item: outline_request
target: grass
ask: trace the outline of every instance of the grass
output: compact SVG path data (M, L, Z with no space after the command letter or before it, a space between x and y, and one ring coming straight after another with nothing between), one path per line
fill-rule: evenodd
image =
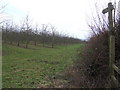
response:
M2 61L2 84L3 88L35 88L39 86L40 85L49 85L51 84L51 80L53 77L54 79L56 74L61 72L62 71L66 68L73 64L74 61L78 52L76 51L84 45L82 44L77 44L73 45L70 45L58 46L54 48L48 48L35 46L37 47L35 47L31 45L29 49L18 47L10 45L3 45L2 50L3 54Z
M0 89L2 89L2 45L0 41Z

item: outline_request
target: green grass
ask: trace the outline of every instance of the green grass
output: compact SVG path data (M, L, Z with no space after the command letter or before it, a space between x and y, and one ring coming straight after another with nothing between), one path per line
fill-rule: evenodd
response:
M57 74L55 73L59 73L62 71L66 68L73 64L74 61L78 52L76 51L84 45L82 44L74 44L76 45L72 45L58 46L54 48L48 48L35 46L37 47L35 47L31 45L29 49L19 47L8 45L3 45L2 50L3 53L2 62L2 83L3 88L35 88L42 84L43 85L49 85L51 82L52 81L48 78L51 78Z
M2 45L0 41L0 89L2 89Z

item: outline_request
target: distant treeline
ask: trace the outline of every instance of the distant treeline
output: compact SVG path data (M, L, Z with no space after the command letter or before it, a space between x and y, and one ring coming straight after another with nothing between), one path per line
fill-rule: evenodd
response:
M12 24L13 23L5 23L1 25L2 33L2 41L3 43L16 44L17 46L21 46L19 45L24 44L27 49L28 47L28 45L31 44L37 45L40 44L44 46L48 45L52 47L52 48L56 45L67 44L71 44L83 42L82 40L75 38L69 36L65 34L62 34L56 31L55 27L50 24L45 24L41 25L41 28L37 25L33 28L29 21L28 17L26 17L26 19L24 23L20 26Z

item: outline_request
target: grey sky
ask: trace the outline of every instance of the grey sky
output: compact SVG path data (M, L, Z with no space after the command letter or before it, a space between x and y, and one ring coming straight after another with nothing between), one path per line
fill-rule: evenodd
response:
M59 32L65 33L78 38L82 39L86 39L90 34L90 30L87 24L87 21L90 21L93 14L94 17L96 11L95 7L95 3L97 3L99 9L101 12L103 8L107 7L107 3L110 1L114 2L115 0L3 0L7 5L5 12L8 17L14 19L12 20L18 23L20 23L22 19L23 20L26 15L26 14L30 14L29 15L33 21L34 25L35 23L42 24L46 24L50 23L56 27ZM118 1L118 0L115 1L119 2Z

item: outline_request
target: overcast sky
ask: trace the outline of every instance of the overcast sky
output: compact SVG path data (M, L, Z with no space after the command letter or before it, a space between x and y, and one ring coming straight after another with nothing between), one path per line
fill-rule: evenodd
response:
M68 34L71 36L73 36L82 39L87 39L88 36L89 38L90 33L90 29L87 24L87 22L91 20L92 15L94 16L96 11L95 7L95 3L97 3L97 5L100 11L102 12L102 9L107 7L107 3L110 1L114 2L115 1L119 2L118 1L120 0L3 0L1 1L8 5L7 6L5 9L5 13L9 18L13 19L14 22L19 23L24 19L27 14L29 14L30 18L32 19L34 23L38 23L39 25L43 24L47 24L49 23L56 27L57 28L56 30L60 32Z

